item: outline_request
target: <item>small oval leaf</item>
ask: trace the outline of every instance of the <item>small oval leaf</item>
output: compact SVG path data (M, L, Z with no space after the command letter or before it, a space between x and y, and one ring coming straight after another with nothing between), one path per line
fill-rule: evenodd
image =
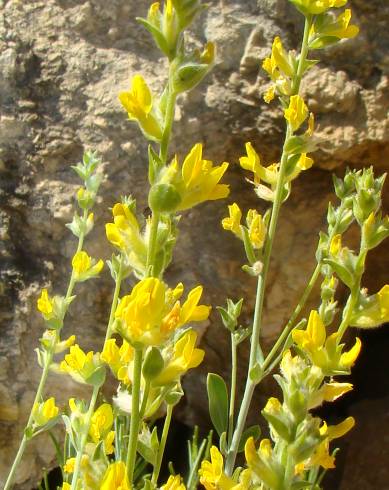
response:
M212 422L219 436L221 436L223 432L227 432L228 422L228 394L226 385L222 377L213 373L209 373L207 379L207 388L209 404L209 411Z

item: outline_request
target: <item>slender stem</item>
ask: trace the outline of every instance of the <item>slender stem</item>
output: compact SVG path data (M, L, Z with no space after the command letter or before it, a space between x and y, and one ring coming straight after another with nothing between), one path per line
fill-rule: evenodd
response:
M128 478L131 483L133 480L133 476L136 456L140 422L140 399L141 377L142 361L143 353L142 349L136 349L134 357L133 374L132 397L132 407L131 414L130 431L126 463Z
M271 363L273 358L277 353L280 348L287 338L290 332L293 328L297 319L305 305L306 302L311 293L314 286L315 285L320 274L321 266L319 262L315 268L303 293L292 315L271 350L265 359L262 366L263 370L265 371Z
M195 460L192 464L192 465L189 477L186 485L188 490L194 490L193 488L196 484L196 479L198 474L197 470L203 454L206 447L207 441L207 439L204 439L198 451L198 453Z
M320 275L321 267L322 265L320 261L316 266L300 299L293 313L273 347L265 359L262 367L264 372L266 371L279 349L286 340L294 326L296 321L305 305L307 300L311 293ZM336 233L337 233L340 222L340 217L335 224L329 236L329 244ZM342 216L342 211L344 207L343 202L342 203L339 210L339 216Z
M229 412L228 442L229 447L231 445L234 427L235 400L236 396L236 391L237 369L237 345L235 341L234 335L235 334L231 333L231 361L232 365L231 378L230 399Z
M146 272L147 277L153 277L154 271L153 272L155 258L158 232L159 218L159 214L153 211L151 219L151 225L149 237L148 249L147 253Z
M167 100L164 125L164 129L160 149L160 158L163 164L165 165L167 161L168 153L168 149L174 120L175 110L176 95L169 86L169 94Z
M364 265L366 258L367 252L364 248L360 253L358 258L358 262L361 261L362 265L361 273L357 277L355 283L351 290L349 297L344 310L342 320L338 330L337 344L339 344L347 329L350 323L353 311L359 296L360 288Z
M176 95L169 87L169 94L167 100L163 134L161 142L159 155L161 160L162 166L166 164L168 156L168 151L174 118L175 110ZM153 269L155 258L159 223L160 217L158 213L154 212L153 211L151 219L151 226L149 238L149 244L147 253L146 272L146 277L153 277L154 273Z
M161 439L158 450L156 465L154 467L151 481L152 485L157 485L157 483L161 467L163 457L166 445L167 438L170 426L173 410L174 406L169 404L167 407L167 411L164 423Z
M304 71L304 65L308 54L309 48L308 42L310 29L311 29L313 18L312 20L312 15L307 15L305 19L303 38L302 43L297 72L292 84L292 94L298 94L300 87L302 78Z
M115 286L114 293L111 306L110 314L107 327L106 333L103 350L107 342L110 338L112 334L112 326L114 321L114 317L118 302L123 275L123 262L124 258L122 253L120 257L119 267L117 275L115 282Z
M283 197L285 172L288 156L285 150L289 138L293 133L289 123L288 125L283 146L279 172L269 227L268 233L265 245L263 267L262 271L258 278L257 291L253 323L253 330L251 338L250 356L248 370L248 374L243 398L238 417L237 423L229 450L226 459L226 472L228 476L232 474L241 438L246 422L247 416L256 384L258 380L254 382L250 377L250 373L256 364L264 361L263 354L259 342L262 320L263 308L267 276L270 263L270 259ZM292 86L292 95L299 92L301 80L304 69L304 65L308 51L308 38L312 20L311 17L307 17L305 21L304 32L299 62Z
M19 446L19 448L14 460L4 487L4 490L8 490L12 488L12 482L15 475L16 470L22 458L28 440L25 434L24 435Z
M36 393L29 416L27 423L24 429L24 434L19 447L5 484L4 490L8 490L12 488L12 483L15 473L24 453L26 445L29 439L26 435L26 432L32 428L33 416L33 409L35 404L41 401L46 382L48 377L49 371L53 358L56 346L60 336L57 334L52 345L45 358L45 363ZM65 305L73 293L73 291L75 284L75 276L73 270L72 271L65 297ZM79 237L76 253L82 250L85 237L83 232ZM84 213L83 217L84 221L87 219L88 211L84 209Z
M77 448L77 452L74 470L72 478L71 490L76 490L80 471L82 458L88 435L92 416L93 414L96 403L99 390L99 386L94 386L88 410L82 431L82 434L79 447Z
M144 393L140 410L140 415L141 419L143 419L146 409L150 391L151 384L150 380L147 380L145 383Z

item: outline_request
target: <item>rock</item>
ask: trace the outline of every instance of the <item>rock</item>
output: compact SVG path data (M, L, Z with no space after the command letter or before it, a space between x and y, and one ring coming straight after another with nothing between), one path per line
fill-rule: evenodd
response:
M75 242L65 225L70 219L79 182L69 166L79 161L84 148L97 150L102 155L104 179L96 212L96 227L85 247L95 257L109 258L111 251L104 237L104 223L109 220L109 209L122 195L133 193L140 210L146 209L147 147L136 126L129 122L117 99L117 92L128 87L130 76L141 71L156 92L164 85L166 69L149 35L134 19L146 14L148 3L131 0L54 0L27 2L9 0L3 4L0 49L0 220L0 326L0 480L2 484L18 444L40 374L33 350L44 328L34 306L40 289L45 286L58 293L64 293ZM226 205L236 199L245 208L263 209L235 163L244 151L244 142L251 140L266 162L277 161L283 130L283 117L276 104L268 106L260 99L269 82L260 67L262 58L269 53L273 37L281 34L287 48L295 47L300 39L302 18L286 0L211 0L190 34L189 41L199 47L207 36L218 43L218 63L201 87L180 98L172 149L182 156L198 141L204 141L206 158L232 162L228 178L232 192L228 201L206 204L187 213L182 222L176 258L167 275L170 282L182 280L189 286L204 283L206 301L216 306L224 303L226 297L246 298L243 321L249 323L254 305L255 283L239 269L244 261L240 243L220 229L220 219L226 215ZM315 156L316 166L294 183L293 195L283 209L269 281L262 341L268 348L294 307L314 265L314 252L319 229L323 227L327 203L332 195L330 169L342 176L346 166L357 167L373 164L379 173L386 170L389 156L389 59L387 55L389 8L379 0L353 0L354 21L362 28L360 36L319 54L324 58L304 82L311 108L316 113L317 133L323 140ZM78 287L77 292L82 299L73 303L64 334L76 333L83 348L100 349L113 287L106 270L101 279ZM206 421L205 377L208 370L228 376L228 339L215 312L208 325L204 325L202 343L207 352L207 365L185 380L187 399L180 416L189 423ZM18 476L16 489L31 489L41 475L41 468L54 463L54 449L40 439L31 443ZM372 254L365 283L373 292L383 285L389 260L385 244ZM70 396L89 396L66 378L51 375L48 389L64 406ZM245 376L243 367L248 355L245 348L240 349L241 379ZM255 403L255 417L263 405L264 392ZM368 484L357 488L377 488Z

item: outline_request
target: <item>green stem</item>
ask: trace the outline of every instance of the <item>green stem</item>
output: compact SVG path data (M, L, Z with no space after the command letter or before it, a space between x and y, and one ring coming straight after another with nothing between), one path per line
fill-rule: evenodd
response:
M85 419L80 442L80 446L77 448L77 452L74 470L72 477L71 490L76 490L80 471L82 458L88 435L92 416L93 414L96 403L99 390L99 386L94 386L87 414Z
M29 439L25 433L32 429L33 417L33 408L35 404L40 402L42 397L42 393L47 379L53 355L51 351L46 358L46 361L38 387L34 400L27 424L26 425L24 430L24 434L22 439L17 453L14 460L4 487L4 490L8 490L12 488L12 484L15 473L18 466L23 456L26 445Z
M147 380L145 383L145 387L143 397L141 406L140 411L140 415L141 419L143 419L146 409L150 391L151 384L150 380Z
M299 302L294 311L279 337L264 361L262 367L264 372L266 370L272 361L273 358L277 353L279 349L283 344L287 338L290 332L293 328L297 319L305 305L307 300L311 293L313 288L315 285L320 274L321 266L320 262L316 266L302 295Z
M127 468L128 479L132 484L136 456L140 422L141 421L139 412L140 408L140 397L141 379L142 361L143 353L142 349L135 349L133 372L132 399L132 404L130 428L129 440L128 447L126 464Z
M146 267L146 277L153 277L154 271L153 272L156 250L158 234L159 218L159 214L153 211L151 219L151 226L150 230L148 247Z
M311 15L307 15L305 19L303 39L301 49L296 75L293 81L292 86L292 95L299 93L302 77L304 73L304 69L305 61L307 57L309 49L308 42L310 29L311 29L313 19Z
M237 345L235 341L234 335L235 334L231 333L231 361L232 365L231 378L230 399L229 412L228 442L228 446L231 445L234 427L235 400L236 396L236 391L237 369Z
M172 127L174 120L176 98L176 94L169 88L169 94L167 100L164 125L164 129L161 142L159 155L161 160L161 165L166 165L168 154L168 150L172 131ZM151 219L151 225L149 239L149 244L147 253L146 270L146 277L153 277L154 273L153 269L156 251L158 228L160 218L158 213L154 212L153 211Z
M293 133L289 124L288 124L283 146L279 172L271 216L268 233L265 245L263 265L262 271L258 278L257 290L251 340L249 365L244 394L238 417L237 423L229 450L226 459L226 472L228 476L232 475L239 446L255 387L258 383L258 380L254 381L250 378L250 373L257 363L263 363L264 360L263 355L259 342L262 320L262 316L267 275L270 263L270 259L283 197L285 172L288 156L285 150L289 138ZM309 32L311 25L311 17L307 17L305 21L304 32L299 62L295 77L292 86L292 94L298 94L299 90L305 62L308 51L308 42Z
M160 158L164 166L167 161L168 153L168 149L170 141L174 119L175 112L176 94L169 87L169 94L167 100L166 108L163 134L160 147Z
M156 465L154 466L151 483L156 486L158 479L161 467L163 457L166 445L167 438L170 426L174 405L167 405L167 412L164 423L161 439L158 450Z
M104 350L105 346L107 342L110 338L112 334L112 326L114 321L114 317L118 302L123 275L123 262L124 258L122 253L120 257L119 267L117 275L115 282L115 286L114 293L111 306L110 314L107 327L106 333L103 350Z
M358 259L361 263L362 272L357 276L355 283L352 288L344 310L342 320L338 330L337 342L338 346L350 323L353 311L359 297L362 276L367 253L368 252L364 249L360 253Z
M195 460L192 464L192 465L189 477L186 485L188 490L193 490L197 488L196 483L198 476L198 471L197 471L207 443L207 439L204 439L198 451L198 453Z
M24 429L24 434L20 444L16 455L5 484L4 490L8 490L12 488L12 483L15 473L24 453L28 439L25 433L32 429L33 415L33 409L35 404L41 402L42 396L48 376L50 367L52 362L57 343L59 339L59 335L57 334L53 343L45 358L45 362L37 390L27 423ZM71 276L68 285L67 291L65 297L65 304L72 294L75 284L75 275L72 269ZM76 253L82 250L85 236L82 232L79 237ZM86 221L88 215L88 211L84 210L83 220Z
M320 275L322 263L320 261L316 266L300 299L290 318L276 342L264 361L262 366L265 373L279 349L283 345L294 326L296 321L304 307L308 298L310 295ZM340 218L339 218L333 227L329 236L328 242L331 243L331 240L338 231L340 223ZM338 216L341 217L344 206L343 201L340 206L340 207Z

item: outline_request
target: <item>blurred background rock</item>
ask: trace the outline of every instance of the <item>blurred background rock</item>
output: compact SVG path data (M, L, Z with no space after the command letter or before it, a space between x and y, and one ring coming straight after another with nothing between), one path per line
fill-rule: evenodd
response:
M34 304L42 286L61 294L65 289L75 240L65 226L71 218L78 181L69 166L80 160L83 149L96 149L102 157L104 178L96 213L96 226L85 247L92 256L108 259L111 253L104 236L104 223L110 219L110 208L122 195L131 194L137 199L139 212L146 211L147 167L147 146L136 126L129 122L117 99L118 91L127 87L131 76L140 71L156 92L161 88L167 69L148 33L134 19L147 13L149 0L26 0L1 0L0 5L0 445L0 483L4 478L15 453L40 374L34 351L44 326ZM268 164L277 160L284 127L282 114L276 103L267 106L260 98L267 81L260 62L269 52L274 35L281 35L287 48L296 47L301 37L302 18L286 0L208 0L209 7L197 21L187 42L198 46L207 38L217 42L219 62L203 84L181 100L176 116L173 150L183 156L195 142L204 141L206 158L232 162L227 179L232 187L229 201L204 204L185 214L174 262L167 277L171 283L181 280L188 286L204 283L206 301L216 306L228 298L246 297L243 321L248 322L254 305L255 283L239 269L244 260L240 243L220 229L220 219L226 215L226 205L236 200L245 208L256 206L263 210L236 163L244 151L244 143L250 139ZM295 181L292 196L283 208L270 273L263 334L264 346L272 342L292 310L313 267L318 231L324 227L327 203L332 197L331 170L342 176L347 165L354 168L373 164L379 174L388 169L389 145L389 4L384 0L354 0L350 3L360 36L318 54L323 61L312 70L304 85L310 109L316 114L317 134L325 139L315 155L315 167ZM366 341L362 362L355 375L356 393L334 407L333 417L354 413L358 419L357 428L346 438L336 480L329 480L328 488L363 490L389 488L388 454L389 430L389 390L387 372L388 335L374 332L363 337ZM187 399L178 412L182 422L207 426L206 371L211 370L228 377L229 353L228 337L215 313L203 330L202 345L207 351L206 364L185 380ZM100 279L77 287L82 300L74 303L64 333L76 333L83 348L100 349L112 290L107 270ZM49 442L38 438L29 445L18 475L18 489L32 489L41 474L41 467L53 464L54 452ZM384 242L369 259L364 285L374 292L384 284L389 262L388 247ZM48 390L64 405L69 396L86 394L67 378L51 375ZM266 386L255 402L253 416L257 418L266 396ZM243 347L240 353L242 367L248 355Z

